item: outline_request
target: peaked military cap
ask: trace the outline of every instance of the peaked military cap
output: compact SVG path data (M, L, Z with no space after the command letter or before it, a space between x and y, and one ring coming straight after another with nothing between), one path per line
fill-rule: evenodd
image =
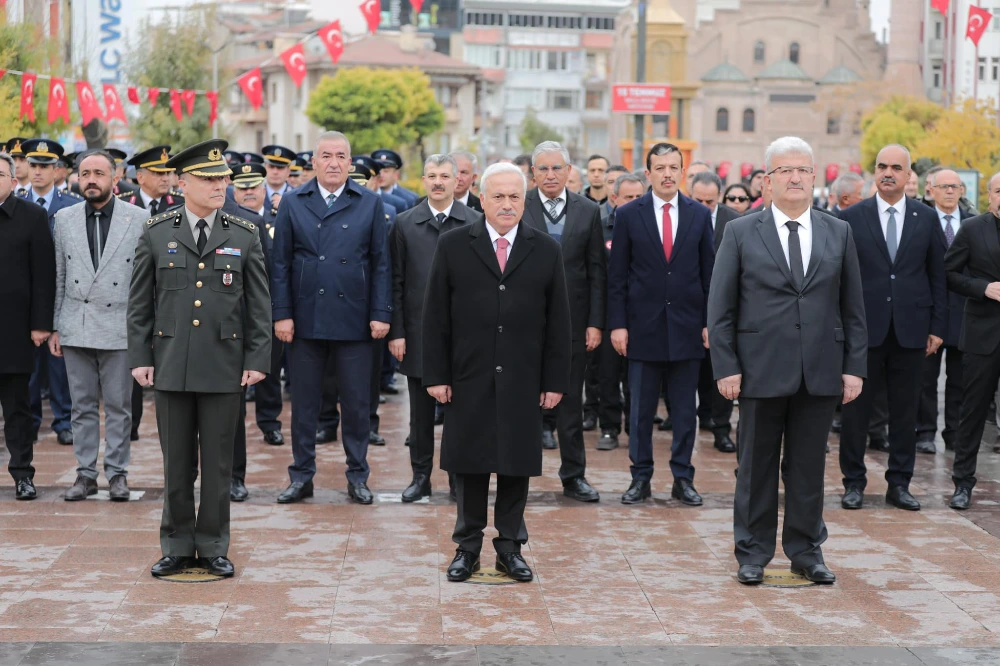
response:
M247 189L255 187L261 184L264 180L266 176L266 168L260 164L245 163L232 166L233 172L232 183L235 188L243 189Z
M371 158L380 163L384 167L389 167L399 169L401 169L403 165L400 155L395 151L388 149L380 149L372 152Z
M264 157L259 154L251 152L242 153L244 157L243 162L248 163L253 163L264 164Z
M285 147L278 145L269 145L262 148L263 158L266 163L274 166L283 167L288 167L293 163L296 157L295 152Z
M165 165L166 168L175 170L179 173L189 173L196 176L213 178L233 174L222 152L227 148L229 142L219 139L213 139L198 143L181 151L168 160Z
M105 148L106 153L107 152L114 158L116 166L120 166L124 163L127 158L127 153L119 149L115 148Z
M352 157L352 162L356 167L363 166L369 170L372 176L378 175L383 167L383 164L368 156L362 155Z
M174 170L165 166L170 157L169 153L171 146L167 145L158 145L137 153L126 163L138 169L145 169L157 173L169 173Z
M363 185L367 183L372 178L374 174L369 166L362 163L353 162L349 169L349 178Z
M4 148L7 153L12 156L20 157L24 156L22 144L28 139L21 137L13 137L7 141Z
M78 153L74 152L75 153L66 153L58 160L58 164L68 169L75 169L75 161Z
M306 171L313 171L313 151L305 151L297 154L297 158L303 161L302 169Z
M64 155L64 148L56 141L48 139L31 139L22 143L22 148L24 152L24 156L31 164L54 164Z
M240 164L245 161L243 153L231 149L223 151L223 155L224 155L228 163L232 166L235 164Z

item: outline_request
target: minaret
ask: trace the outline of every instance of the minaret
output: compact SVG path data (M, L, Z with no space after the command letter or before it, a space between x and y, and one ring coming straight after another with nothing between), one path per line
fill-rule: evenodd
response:
M891 0L890 21L890 36L887 55L887 64L884 81L891 82L895 91L904 94L916 96L922 98L926 95L923 85L919 61L923 45L921 39L921 24L924 19L924 11L914 11L916 3L912 0Z

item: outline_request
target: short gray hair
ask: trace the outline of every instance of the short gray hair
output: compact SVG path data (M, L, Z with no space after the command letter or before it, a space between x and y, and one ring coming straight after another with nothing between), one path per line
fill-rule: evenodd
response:
M697 184L710 184L715 186L720 194L723 192L723 185L721 177L710 171L696 173L692 179L692 187Z
M531 155L531 162L534 166L538 156L545 153L555 152L559 152L568 165L570 162L570 156L568 151L563 145L558 142L552 141L543 141L536 146Z
M9 175L13 176L15 171L15 166L14 161L12 156L6 152L0 152L0 160L6 162L10 168L10 173Z
M837 177L831 185L830 189L838 199L846 195L851 194L857 189L860 184L863 188L864 183L864 179L859 175L853 172L848 172Z
M688 165L688 169L692 168L691 167L699 165L708 167L710 170L711 166L708 163L702 160L696 160L692 162Z
M465 150L458 150L448 153L453 158L463 158L471 162L474 171L478 170L478 158L472 153ZM456 171L457 173L457 166Z
M618 177L615 181L613 188L614 195L618 196L622 184L630 182L641 184L644 190L647 186L645 177L632 173L626 173L626 174Z
M640 169L633 172L630 175L638 177L645 188L648 188L650 185L649 181L645 174L644 170Z
M795 154L800 155L807 155L813 163L814 161L814 154L810 145L801 138L793 136L786 136L775 140L767 148L765 154L765 170L769 173L772 169L772 162L777 157Z
M433 166L441 167L447 164L451 166L453 171L453 175L457 175L458 171L458 167L454 158L449 154L435 154L430 156L425 161L424 166L424 170L426 173L427 168Z
M523 172L519 167L511 163L495 163L486 168L480 179L480 189L481 195L485 198L488 191L488 182L491 177L501 174L509 173L519 175L522 186L522 193L526 195L527 189L527 182Z
M946 168L940 165L935 165L928 170L925 174L925 186L933 186L933 176L942 171Z
M348 147L348 154L350 154L351 150L350 142L346 135L338 131L334 131L325 131L319 134L316 141L316 147L315 152L319 152L319 146L321 142L339 140L345 142Z

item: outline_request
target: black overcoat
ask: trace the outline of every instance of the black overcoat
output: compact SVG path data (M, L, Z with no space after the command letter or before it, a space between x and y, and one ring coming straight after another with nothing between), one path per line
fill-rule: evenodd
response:
M540 393L547 392L567 393L569 386L572 335L569 306L560 247L555 240L520 223L503 275L500 270L485 222L478 221L440 236L428 281L423 314L423 386L451 385L452 401L447 405L441 451L441 468L449 472L465 474L495 473L512 476L540 476L542 469Z
M3 321L0 331L0 374L30 374L34 367L34 347L29 333L33 330L52 331L54 309L56 272L54 244L50 230L48 214L42 207L17 197L12 192L0 207L0 305Z

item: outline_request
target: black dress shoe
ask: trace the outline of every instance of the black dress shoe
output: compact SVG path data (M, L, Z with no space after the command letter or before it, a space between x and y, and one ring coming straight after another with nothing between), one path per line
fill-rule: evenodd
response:
M31 500L36 499L37 495L36 489L31 478L22 478L17 481L16 484L15 496L17 500Z
M410 445L410 435L407 435L407 436L404 441L404 445L405 447L409 447Z
M724 453L734 453L736 450L736 445L728 434L716 436L714 445L717 450Z
M323 444L338 441L337 429L335 428L321 428L316 431L316 444Z
M583 502L597 502L600 498L599 494L587 481L584 477L576 477L578 478L567 480L564 484L564 495L573 499Z
M447 570L447 580L454 582L461 582L467 580L475 572L480 571L480 560L479 555L459 549Z
M929 454L936 454L937 450L934 441L916 441L916 450L918 453Z
M971 503L971 497L972 489L965 487L957 487L948 505L951 509L961 510L965 510L969 508Z
M660 424L664 422L664 419L658 415L655 415L653 421L654 425L656 425Z
M73 444L73 435L72 430L64 430L57 433L57 440L60 445L64 445L68 446Z
M628 489L622 496L620 501L624 504L637 504L651 497L651 487L649 481L634 480Z
M825 564L820 563L802 568L792 567L790 573L803 576L811 582L822 584L831 584L835 582L836 576L827 568Z
M389 395L395 395L399 394L399 390L391 385L387 385L380 388L380 392Z
M444 421L444 410L439 404L435 410L434 425L436 426L443 425Z
M695 489L692 482L687 479L678 479L674 481L671 492L672 497L679 500L684 504L690 506L702 506L703 500L699 493Z
M884 452L888 452L890 449L888 441L886 439L878 438L871 438L869 442L869 449Z
M841 433L841 420L838 418L834 418L831 425L831 432L837 434Z
M553 450L558 448L554 435L552 431L543 429L542 436L542 448L548 450Z
M111 501L116 502L126 502L130 500L130 491L127 482L127 477L123 474L113 475L109 482L109 496Z
M376 432L373 431L369 433L368 441L369 445L380 446L386 446L386 440Z
M130 441L134 442L139 440L139 433L136 431L132 431L130 434Z
M891 504L899 508L910 511L920 511L920 503L909 493L908 489L901 486L890 486L886 494L886 501Z
M369 505L373 503L373 495L370 490L364 482L356 484L348 483L348 496L356 503L365 505Z
M407 503L414 502L423 498L431 496L431 485L429 476L423 474L419 474L414 476L409 486L402 492L402 502Z
M383 395L379 395L378 399L378 403L379 405L386 404L387 400L385 396Z
M667 416L658 426L658 431L672 431L673 427L672 426L672 420L670 416Z
M248 497L248 491L243 480L234 476L231 480L230 499L234 502L244 502Z
M227 557L221 556L206 558L201 558L201 564L207 569L209 573L217 576L230 577L234 576L234 567L232 563Z
M299 502L308 497L313 497L314 491L314 487L312 481L303 483L297 482L293 482L277 497L277 503L287 504Z
M502 573L506 573L512 579L519 582L530 582L533 577L532 571L528 566L520 553L516 553L506 552L497 554L495 566L496 570Z
M863 508L863 492L860 488L853 486L847 488L841 502L843 508L849 510L855 510Z
M619 436L617 432L613 430L604 430L596 445L597 450L606 451L617 449L619 446Z
M592 431L596 430L597 426L597 418L591 415L588 415L583 419L582 424L582 430L586 432Z
M457 502L457 494L456 489L454 485L452 485L449 489L449 499L453 502Z
M285 444L285 441L280 430L272 430L263 432L263 439L268 444L278 446Z
M165 556L152 566L151 571L152 576L157 577L169 576L194 566L195 562L194 558L182 556Z
M750 564L746 564L739 567L737 575L737 580L744 585L757 585L763 582L764 578L764 570L763 566Z

